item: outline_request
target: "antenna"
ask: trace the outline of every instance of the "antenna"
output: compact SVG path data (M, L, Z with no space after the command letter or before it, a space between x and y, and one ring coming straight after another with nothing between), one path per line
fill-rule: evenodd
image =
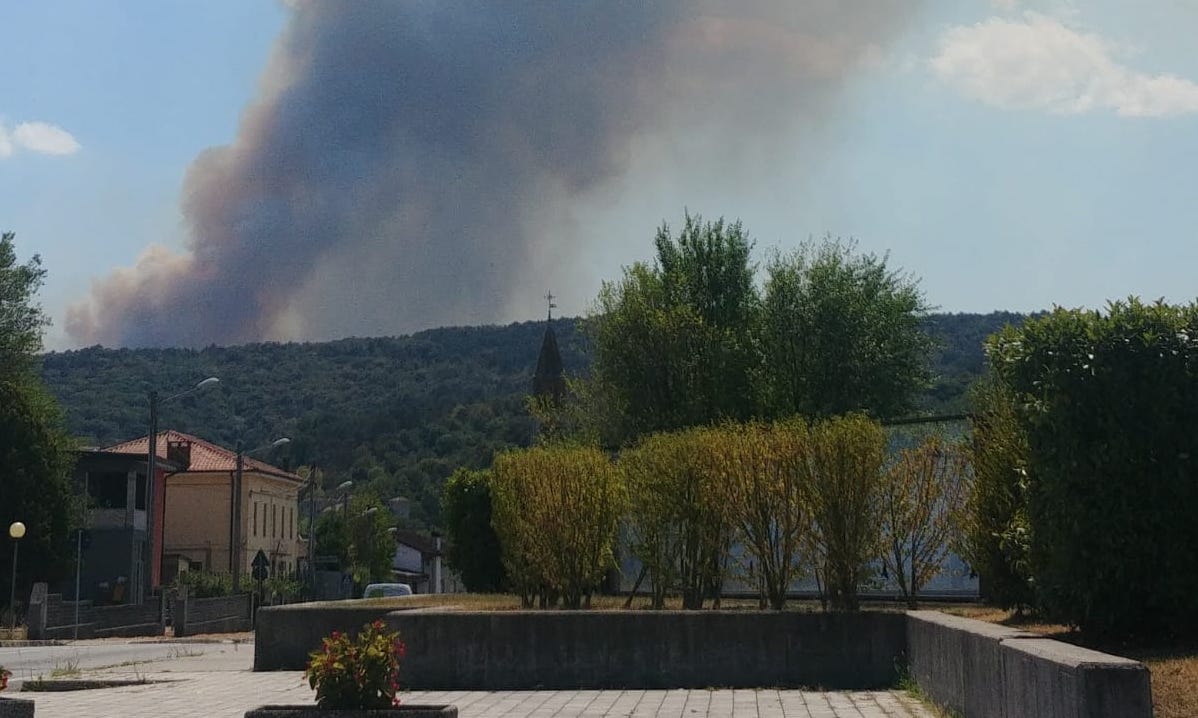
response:
M556 298L550 290L544 297L548 303L548 321L552 321L552 309L557 307L553 300Z

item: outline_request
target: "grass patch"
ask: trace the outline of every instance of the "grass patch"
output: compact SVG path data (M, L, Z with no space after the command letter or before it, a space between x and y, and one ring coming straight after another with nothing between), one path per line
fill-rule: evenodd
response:
M69 659L62 663L56 662L54 667L49 674L52 679L78 677L81 673L79 666L79 659L77 658Z
M969 605L940 608L943 612L1017 628L1049 638L1140 661L1145 664L1150 673L1154 715L1158 718L1193 718L1198 715L1198 641L1166 641L1151 643L1125 643L1097 640L1066 626L1050 623L1031 615L1017 615L1012 612L986 606Z

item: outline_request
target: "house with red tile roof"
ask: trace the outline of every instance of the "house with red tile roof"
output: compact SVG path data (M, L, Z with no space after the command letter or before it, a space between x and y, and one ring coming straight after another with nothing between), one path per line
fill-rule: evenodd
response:
M260 549L271 561L271 574L294 572L301 557L305 556L298 528L298 494L305 481L294 473L243 455L240 492L236 483L237 452L183 432L169 430L158 433L158 457L173 469L165 474L162 487L161 534L154 551L157 568L155 585L171 582L180 571L201 570L224 573L238 568L244 589L250 587L251 562ZM107 452L147 456L149 437L143 437L102 449Z

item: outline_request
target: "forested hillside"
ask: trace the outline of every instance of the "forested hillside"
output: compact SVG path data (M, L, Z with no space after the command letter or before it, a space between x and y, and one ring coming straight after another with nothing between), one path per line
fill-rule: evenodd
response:
M323 469L326 487L351 478L357 487L372 487L381 495L411 498L413 523L438 525L442 483L457 466L486 467L496 449L530 443L536 430L523 405L530 386L545 322L525 322L505 326L437 329L402 337L354 339L317 343L268 343L201 349L86 349L44 355L43 378L62 404L71 430L89 445L107 445L148 432L147 393L154 387L164 397L189 388L209 375L221 378L217 387L162 403L160 424L233 447L240 439L249 450L284 435L292 439L291 446L260 457L290 467L314 463ZM941 343L933 361L936 380L921 404L928 413L963 411L965 389L983 368L982 339L1008 322L1022 321L1020 314L995 313L986 315L941 314L928 317L928 329ZM588 361L587 344L572 318L553 321L567 375L586 372Z

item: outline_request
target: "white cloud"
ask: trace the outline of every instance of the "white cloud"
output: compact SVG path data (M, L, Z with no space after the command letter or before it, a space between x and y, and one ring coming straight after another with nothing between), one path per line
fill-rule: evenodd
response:
M1059 114L1078 114L1101 109L1112 110L1124 117L1164 117L1198 112L1198 83L1172 75L1148 75L1118 62L1119 46L1100 36L1076 30L1051 17L1029 11L1019 19L991 18L975 25L952 27L941 38L940 53L928 63L936 77L969 97L1002 109L1040 109Z
M0 158L10 157L17 149L41 154L56 155L69 155L78 151L81 145L69 132L55 125L38 121L18 123L10 131L0 122Z
M991 5L995 8L1002 11L1013 11L1018 5L1020 0L991 0Z

